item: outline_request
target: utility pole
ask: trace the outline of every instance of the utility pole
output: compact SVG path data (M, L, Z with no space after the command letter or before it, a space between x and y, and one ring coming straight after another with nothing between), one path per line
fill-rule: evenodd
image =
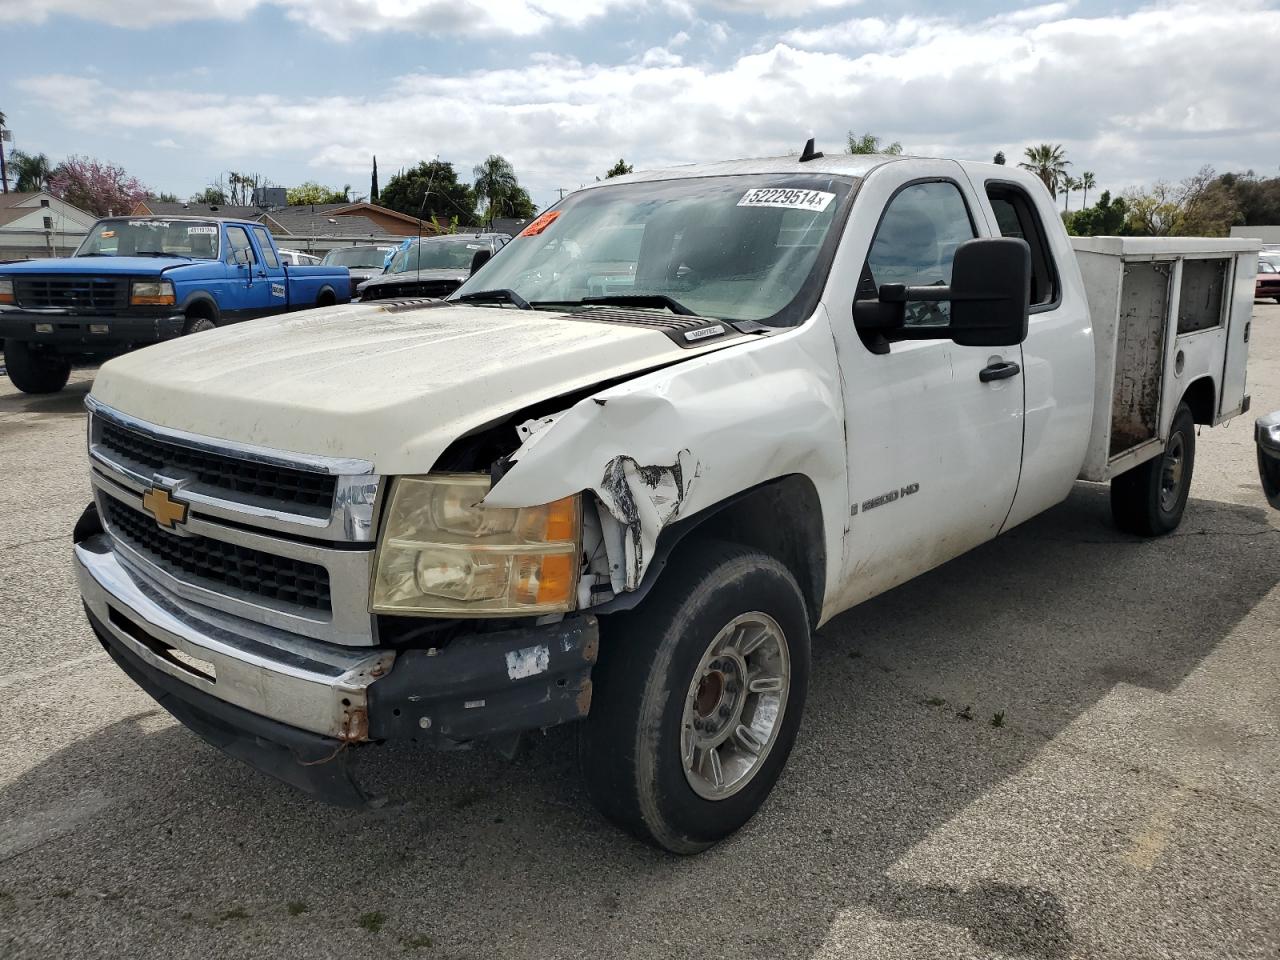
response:
M557 188L560 200L562 200L566 192L566 188Z
M11 142L12 136L12 132L4 127L4 119L3 114L0 114L0 185L2 185L4 195L9 192L4 146L5 142Z

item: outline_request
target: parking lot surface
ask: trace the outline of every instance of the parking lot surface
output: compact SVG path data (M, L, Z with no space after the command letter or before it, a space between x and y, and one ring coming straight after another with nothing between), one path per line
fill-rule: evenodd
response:
M134 687L104 655L83 620L70 566L70 529L88 497L82 405L93 371L78 372L62 395L27 398L0 377L0 886L0 957L420 957L466 958L681 957L1033 958L1280 957L1280 514L1269 511L1258 485L1252 441L1252 416L1280 407L1280 306L1256 305L1249 379L1252 414L1199 435L1193 496L1179 531L1148 542L1115 531L1105 488L1079 483L1068 501L989 544L834 620L815 639L812 690L797 747L770 803L743 832L698 858L674 859L630 840L599 819L577 784L572 729L540 737L512 762L484 748L460 753L366 750L361 772L391 799L379 812L357 813L319 806L208 748Z

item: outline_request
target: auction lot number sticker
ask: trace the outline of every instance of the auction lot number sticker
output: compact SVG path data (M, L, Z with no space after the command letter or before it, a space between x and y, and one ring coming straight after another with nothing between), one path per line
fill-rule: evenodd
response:
M807 210L814 212L823 212L835 197L834 193L815 190L788 188L754 188L747 191L736 205L742 207L766 207Z

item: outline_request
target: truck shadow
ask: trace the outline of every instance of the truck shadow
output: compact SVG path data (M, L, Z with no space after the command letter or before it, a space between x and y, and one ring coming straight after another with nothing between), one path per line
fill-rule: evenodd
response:
M386 917L379 943L397 951L403 938L429 935L438 955L457 957L666 956L812 957L850 916L872 921L944 924L954 928L957 951L1057 960L1087 947L1087 931L1073 929L1061 896L1041 884L1013 882L996 867L970 886L944 882L958 873L943 860L935 883L902 879L900 865L970 807L1018 776L1061 734L1122 682L1166 694L1174 690L1280 580L1275 529L1262 509L1194 500L1178 535L1140 542L1110 528L1105 490L1079 484L1067 502L1014 532L831 622L817 635L808 711L793 758L770 803L744 831L700 857L677 860L620 835L595 814L577 784L573 731L555 730L511 763L486 750L439 754L398 747L369 750L360 765L367 783L391 795L385 808L360 814L318 806L242 767L158 716L133 717L77 741L0 792L0 810L44 824L73 791L106 790L109 807L56 835L56 856L20 856L22 882L0 875L0 888L41 901L41 923L92 930L88 912L122 910L176 947L205 937L211 927L259 955L319 953L336 938L363 936L357 917L376 911ZM290 922L289 903L311 904L308 923ZM236 927L218 921L242 905L250 916ZM58 887L85 894L55 899Z
M0 384L8 388L0 397L0 416L7 414L36 414L42 419L85 415L84 401L92 386L94 370L77 370L73 371L72 378L66 387L58 393L41 395L30 395L19 392L4 380L0 380Z

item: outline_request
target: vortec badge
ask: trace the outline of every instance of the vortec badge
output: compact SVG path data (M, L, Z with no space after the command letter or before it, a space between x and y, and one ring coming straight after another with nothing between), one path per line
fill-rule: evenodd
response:
M142 499L142 506L145 511L153 516L159 526L168 530L174 530L176 524L185 524L187 518L189 505L183 502L172 499L169 492L165 488L153 487L145 492Z

